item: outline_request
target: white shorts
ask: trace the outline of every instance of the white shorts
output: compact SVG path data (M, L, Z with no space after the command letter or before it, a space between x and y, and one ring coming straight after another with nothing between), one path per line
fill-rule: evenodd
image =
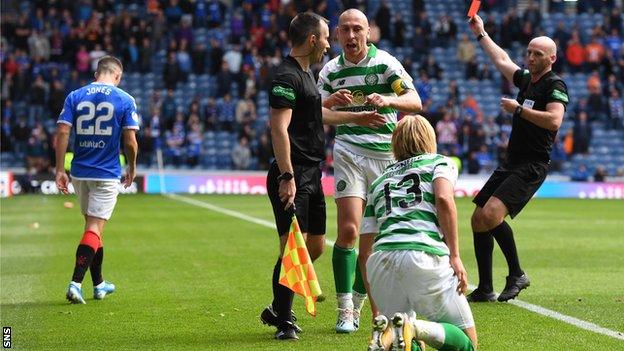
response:
M83 180L72 178L74 190L80 202L81 210L82 214L89 216L109 220L115 207L119 190L119 180Z
M470 307L465 296L457 293L458 281L450 265L448 256L438 256L415 250L395 250L391 251L375 251L367 260L367 275L371 290L371 294L381 313L389 318L397 312L415 312L418 316L423 317L433 322L443 322L452 324L462 329L474 327L474 320Z

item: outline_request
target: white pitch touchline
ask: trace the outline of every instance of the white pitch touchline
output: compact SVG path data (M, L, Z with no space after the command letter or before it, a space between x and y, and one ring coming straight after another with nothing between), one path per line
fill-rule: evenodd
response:
M592 332L605 335L617 339L624 340L624 333L605 328L592 323L569 316L560 313L543 307L518 300L507 301L514 305L528 310L572 325ZM277 228L273 222L253 217L236 211L230 210L201 201L175 194L162 194L172 199L227 215L246 221L274 229ZM326 243L329 247L334 245L334 241L326 239ZM470 288L475 289L476 287L471 285Z

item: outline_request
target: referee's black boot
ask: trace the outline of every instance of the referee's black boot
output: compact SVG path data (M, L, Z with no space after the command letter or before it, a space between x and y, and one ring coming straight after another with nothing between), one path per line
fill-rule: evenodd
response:
M268 305L262 312L260 316L262 323L268 325L272 326L279 327L280 323L277 314L273 308L272 304ZM296 333L301 333L302 329L298 325L294 324L297 319L293 311L291 309L291 316Z
M520 292L522 290L530 286L530 280L526 274L522 274L521 276L507 276L506 280L506 284L504 289L498 297L498 302L504 302L515 298Z
M496 300L496 294L492 291L484 291L479 288L474 289L471 293L467 295L467 300L470 302L495 302Z
M287 321L280 324L275 334L275 338L279 340L298 340L299 338L296 331L294 323L290 322L291 321Z

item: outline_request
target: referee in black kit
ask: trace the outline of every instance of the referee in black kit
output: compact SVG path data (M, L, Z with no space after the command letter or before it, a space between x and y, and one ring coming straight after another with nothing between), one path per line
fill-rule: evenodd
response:
M552 39L543 36L532 39L528 45L526 52L526 62L528 69L520 69L500 47L485 33L482 19L478 15L470 19L470 27L484 50L501 73L516 86L520 89L516 99L501 98L501 107L509 113L513 113L513 124L507 152L507 160L496 169L473 201L476 205L471 221L479 276L479 285L468 297L469 301L479 302L496 301L492 280L492 262L493 238L497 241L507 261L509 272L506 281L505 287L498 297L498 301L507 301L516 297L520 291L530 285L529 279L520 266L512 229L504 219L509 214L512 219L521 211L545 180L550 162L550 152L557 132L562 122L568 98L566 85L561 78L552 72L552 66L556 59L556 44Z
M293 299L293 291L279 284L281 260L292 218L293 206L312 261L322 254L325 242L326 220L326 206L321 181L320 163L325 160L325 138L323 124L355 123L370 127L378 127L385 123L384 117L374 112L337 112L322 108L320 95L316 86L316 81L310 70L310 65L320 62L323 56L329 48L329 36L328 21L319 15L307 12L298 14L290 23L289 36L292 47L290 55L286 57L278 68L269 92L271 133L275 160L268 171L267 180L267 188L274 214L280 242L280 255L274 267L272 280L273 292L273 302L260 314L263 323L277 327L275 338L281 340L298 338L297 333L302 331L294 322L291 310Z

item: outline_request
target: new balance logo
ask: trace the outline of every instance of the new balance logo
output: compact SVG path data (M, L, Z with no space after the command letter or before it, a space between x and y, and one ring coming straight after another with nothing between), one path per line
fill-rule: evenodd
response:
M346 81L346 79L344 79L340 80L337 84L339 86L344 85Z

